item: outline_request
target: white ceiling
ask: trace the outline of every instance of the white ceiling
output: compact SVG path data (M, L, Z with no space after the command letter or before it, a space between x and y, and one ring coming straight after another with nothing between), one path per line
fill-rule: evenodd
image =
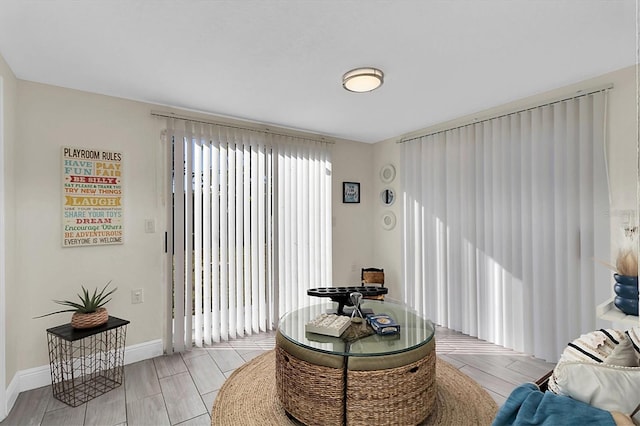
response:
M18 78L81 90L283 126L363 142L375 142L632 65L636 62L636 0L451 0L447 1L305 0L223 0L219 1L119 0L1 0L0 5L0 52ZM341 85L341 74L357 66L375 66L385 71L385 84L376 91L359 95L345 91Z

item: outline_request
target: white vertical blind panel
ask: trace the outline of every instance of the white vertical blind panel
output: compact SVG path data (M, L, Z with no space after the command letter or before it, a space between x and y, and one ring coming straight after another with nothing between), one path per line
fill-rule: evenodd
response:
M460 255L458 230L456 217L459 210L459 191L457 179L460 168L447 167L444 172L445 187L450 194L445 201L445 218L444 245L446 248L444 259L448 285L443 288L444 299L444 305L449 306L449 300L460 294L459 289L459 264L452 265L451 259L459 259ZM445 156L447 159L447 163L453 163L457 164L459 161L459 144L458 131L455 130L449 133L449 143L445 145ZM461 325L457 318L458 310L447 310L447 323L451 324L452 328L459 329Z
M279 187L278 154L274 152L271 138L268 138L268 147L265 152L266 160L265 166L266 172L266 201L265 208L267 212L275 212L271 220L267 220L265 226L265 234L267 242L265 250L266 252L266 264L265 262L266 275L271 282L266 293L267 299L268 318L273 319L268 325L274 324L280 316L279 303L280 298L278 289L279 285L279 263L278 258L280 251L278 242L280 213L278 209L278 191Z
M403 284L402 301L407 304L414 300L416 309L420 312L431 312L423 303L423 299L419 291L422 287L421 281L416 275L416 257L420 257L420 250L423 245L417 244L414 239L424 234L416 232L416 213L415 209L417 204L414 197L417 192L415 175L414 171L419 170L412 162L419 156L419 151L423 146L420 144L407 144L401 152L401 163L407 165L407 170L411 169L411 173L406 173L404 177L403 185L406 189L403 194L403 210L405 213L403 224L403 233L405 237L403 241L402 255L405 260L402 271L402 280ZM437 322L435 315L430 318Z
M163 352L169 355L174 352L173 340L174 332L174 314L173 303L174 293L173 289L174 285L174 248L173 240L174 236L173 232L166 231L165 236L165 312ZM167 229L173 229L175 221L174 216L174 203L172 194L174 194L173 166L174 162L174 145L173 141L175 133L174 125L175 121L171 119L167 119L167 132L162 134L162 138L166 152L166 167L168 179L166 179L166 193L168 197L166 204Z
M220 248L220 280L219 284L220 294L220 333L223 340L229 340L230 323L229 318L230 312L228 303L229 299L230 288L229 267L230 261L229 257L228 244L229 237L228 232L229 227L228 223L229 189L229 181L228 177L230 174L228 170L229 158L229 149L225 138L223 143L220 144L220 225L220 240L219 244Z
M202 208L203 226L202 230L203 246L203 317L203 343L209 345L212 343L212 271L213 266L212 253L212 233L211 224L212 220L211 179L212 170L211 165L211 156L210 135L207 130L205 143L202 144L203 193Z
M300 197L299 185L300 183L298 172L300 165L296 160L298 147L289 145L289 163L291 178L291 182L290 205L292 210L290 215L291 221L289 224L290 228L290 236L289 243L291 246L291 261L289 266L291 270L290 278L287 284L287 288L292 295L290 308L289 310L295 309L298 305L301 298L300 292L293 290L300 285L299 278L300 260L299 255L302 248L299 244L300 207L301 208L299 201Z
M610 214L609 208L611 199L599 195L609 193L609 180L607 168L596 166L602 164L606 165L606 157L605 152L607 145L606 122L595 117L607 117L607 99L606 95L592 97L592 132L594 141L592 145L594 170L592 179L594 199L593 206L594 221L593 259L607 259L610 254L610 235L608 228L598 225L609 222ZM595 263L592 263L594 290L594 298L596 302L606 300L611 295L609 287L600 283L610 282L611 276L610 271L606 268L601 267Z
M298 240L298 263L299 267L298 276L298 287L302 289L309 288L310 281L310 277L308 273L309 265L309 258L307 255L309 248L309 193L308 164L309 160L308 155L308 151L302 147L298 147L298 176L296 180L300 185L298 189L299 196L297 214L297 221L300 225ZM304 306L309 298L304 291L298 291L299 300L297 306Z
M283 226L287 220L285 204L288 200L287 197L286 184L287 180L285 171L286 167L283 147L274 146L276 159L275 163L276 169L274 174L276 180L275 185L274 204L273 208L278 210L277 217L275 221L277 228L275 238L275 250L274 255L277 266L276 275L276 282L274 286L275 300L274 302L277 307L277 317L285 313L288 305L287 298L291 296L282 291L285 287L287 270L286 266L288 261L286 247L289 246L286 236L287 229Z
M580 232L578 218L580 214L579 193L578 189L580 180L579 166L580 162L579 148L580 144L578 130L576 124L579 120L578 111L578 105L574 102L568 102L566 106L567 111L565 124L566 132L566 138L565 145L567 149L566 164L564 168L566 173L567 194L566 203L565 220L568 225L568 232L564 234L567 249L566 258L566 268L564 273L568 297L577 297L580 287L580 270L579 266L580 252ZM568 323L580 323L579 303L570 303L565 307Z
M242 135L236 135L236 162L235 177L236 181L235 192L236 213L235 220L236 227L235 232L235 250L236 254L235 258L236 278L236 295L235 299L236 305L236 336L244 336L244 311L243 306L244 288L244 274L243 261L244 251L243 247L244 221L244 202L243 197L244 191L243 187L244 185L243 160L244 156Z
M410 240L405 240L406 250L410 257L410 260L408 272L412 278L406 281L410 286L405 297L404 302L408 304L410 300L417 300L422 311L433 313L433 318L436 319L436 311L434 302L429 307L426 302L424 283L426 279L424 273L428 271L435 275L435 268L425 268L424 262L426 258L424 251L429 250L429 244L433 244L432 236L426 232L422 233L422 224L430 220L423 216L424 211L421 207L416 196L407 197L407 203L409 218L408 224L416 229L416 234L421 236L420 241ZM412 165L418 170L418 164L421 159L421 155L426 155L428 146L416 145L412 152L408 152L407 161L418 162ZM407 180L410 182L415 194L419 194L422 190L416 173ZM423 184L426 187L430 182L428 173ZM425 197L425 203L429 203L429 199Z
M176 131L174 147L174 183L175 193L174 202L175 206L174 229L174 260L175 264L174 273L174 298L173 302L174 320L174 333L173 346L175 351L180 352L185 350L185 310L184 312L185 276L185 197L184 193L185 183L185 160L184 155L185 139L184 132Z
M193 227L194 259L193 265L194 271L194 283L193 287L194 301L194 334L196 346L201 347L203 336L203 314L202 310L203 298L203 242L202 191L202 186L203 182L202 175L203 171L202 162L202 147L199 140L202 135L198 134L196 139L194 139L194 150L193 154L194 158L193 170L194 192L193 196L194 204L193 219L194 223Z
M463 162L461 184L463 193L461 199L461 228L463 236L462 247L462 276L461 276L463 291L465 295L463 299L463 310L469 314L461 318L463 325L461 331L467 334L477 334L477 312L478 308L476 304L477 292L475 278L476 263L475 248L476 229L473 214L475 210L475 189L474 185L475 177L475 131L473 127L461 128L461 153Z
M580 165L579 169L580 177L580 230L591 230L591 232L580 232L580 266L581 280L593 280L594 266L592 259L594 251L594 199L593 195L594 185L593 179L594 175L593 163L594 155L593 142L594 138L593 129L593 97L578 98L579 117L578 132L580 143ZM591 291L581 292L579 296L581 301L581 322L586 322L595 327L595 319L591 313L596 304L594 296L595 289L592 287Z
M489 196L484 177L486 167L491 167L484 160L486 145L484 142L484 127L477 125L473 127L474 140L476 147L475 167L476 175L475 188L476 196L475 198L477 211L474 218L476 231L475 250L475 255L477 259L474 279L476 283L477 299L477 305L478 307L476 316L478 336L486 336L488 333L488 322L486 316L486 310L491 308L487 306L488 302L487 291L485 287L487 270L485 214L485 206L486 201L485 196Z
M521 159L521 183L522 205L520 210L522 227L522 241L521 258L522 262L523 300L533 300L534 289L531 284L534 279L533 252L534 247L533 240L538 230L533 228L533 193L532 189L534 177L533 178L534 161L532 155L532 113L528 111L520 114L522 126L521 131ZM525 320L523 325L525 329L524 352L533 353L535 340L533 336L534 330L535 316L538 310L534 303L523 303L522 308Z
M228 206L227 232L228 236L227 246L228 262L228 295L229 317L229 338L235 338L237 327L236 300L237 286L236 261L236 162L236 141L234 137L228 147L228 198L227 202Z
M306 165L307 174L306 178L307 184L307 202L305 207L307 215L306 220L306 235L308 247L305 263L307 268L306 273L308 278L307 283L307 289L318 286L319 280L319 268L318 255L319 257L318 242L316 231L319 224L319 212L316 207L318 202L318 191L319 187L317 179L318 175L318 153L314 151L312 146L307 152L307 167Z
M257 220L257 226L252 226L252 229L256 229L257 241L257 266L258 280L254 286L254 295L256 285L258 288L258 326L255 331L263 331L270 329L271 319L267 310L268 301L267 296L270 292L273 284L266 265L270 263L270 248L272 247L271 234L269 228L270 220ZM266 218L265 211L271 211L269 202L270 196L266 188L269 183L266 164L267 159L266 150L264 143L259 143L256 150L257 164L258 164L256 181L258 206L257 215L258 218Z
M555 187L553 202L554 206L553 219L556 228L568 230L570 224L567 219L566 213L568 209L567 201L569 197L567 182L568 145L567 134L567 103L563 102L553 106L553 146L551 150L554 160L552 167L552 171ZM567 245L566 232L554 232L552 236L555 256L554 268L549 270L555 276L561 276L565 274L569 249ZM556 336L559 340L568 331L567 324L569 320L567 309L556 309L554 323L558 327L564 331ZM559 285L554 288L554 300L568 300L567 285ZM562 342L556 340L556 346L561 348Z
M495 166L493 158L494 146L492 123L487 123L483 128L483 139L484 143L483 160L484 166L483 170L484 200L484 221L483 225L484 229L483 262L483 274L481 283L485 303L483 305L482 316L485 328L483 337L493 342L497 342L495 313L500 309L496 299L498 292L497 288L495 264L495 253L493 228L496 202L495 195L494 166Z
M194 141L193 130L189 129L185 147L186 166L185 181L185 237L184 241L185 253L185 303L184 307L185 317L185 348L191 349L193 341L192 333L193 327L193 318L192 314L193 294L194 285L193 278L193 267L194 263L193 254L193 213L194 209L193 204L193 181L191 172L193 169L193 149Z
M252 261L251 248L252 250L251 237L252 229L251 224L252 220L251 189L252 184L251 179L251 168L252 170L250 144L248 140L243 144L243 207L244 211L243 218L243 251L244 251L242 263L244 280L243 289L244 291L242 307L244 315L243 333L248 335L252 334L253 327L252 324L253 305L252 294Z
M518 255L522 244L523 233L521 209L522 203L522 172L522 162L530 163L529 159L523 160L521 152L521 117L517 120L509 120L509 130L510 156L508 160L508 174L511 188L509 208L511 213L511 244L509 252L510 258L510 269L512 289L511 307L512 311L511 330L513 342L513 348L524 352L524 315L522 310L518 308L518 300L524 300L522 272L522 256Z
M292 222L292 210L296 207L291 205L292 181L290 163L290 159L287 144L279 150L279 157L280 163L278 169L278 209L280 213L278 219L279 234L278 237L278 246L280 251L279 258L279 273L278 290L280 295L279 310L280 313L290 312L293 303L293 299L294 295L292 291L287 291L292 280L292 261L293 241L291 235L291 227L287 225Z
M250 284L247 289L250 295L251 303L251 317L250 328L254 332L259 332L260 322L260 307L259 288L264 285L264 281L260 280L259 255L259 232L258 227L259 219L260 205L265 201L260 199L259 194L260 179L259 178L258 141L252 141L247 155L250 155L251 166L250 173L250 234L249 232L251 254L250 271L251 275Z
M436 304L439 315L438 316L443 322L447 322L449 309L447 287L446 255L447 251L446 238L446 226L451 226L446 221L446 199L442 193L438 191L432 206L435 211L434 236L436 254L435 265L436 276L434 281L438 289L436 296ZM446 156L444 140L445 135L437 135L437 142L434 146L435 150L432 157L442 159L434 168L434 184L438 187L446 188L445 170L451 166L449 164L450 160ZM421 216L427 213L420 211ZM430 295L427 297L434 297Z
M324 196L324 200L323 205L326 207L323 209L324 221L324 228L322 234L324 236L323 257L323 265L322 270L326 272L323 278L323 285L328 286L332 285L332 212L332 193L331 189L332 179L332 165L329 151L325 148L322 152L324 160L324 170L321 170L322 185L321 186Z
M317 169L313 171L314 175L314 186L317 193L316 205L313 208L317 215L316 235L315 237L317 242L315 245L318 250L315 257L317 261L314 270L317 270L316 280L312 287L325 287L330 280L327 277L331 275L328 270L332 261L327 262L327 249L331 254L331 249L327 244L325 236L330 235L332 230L331 223L332 219L331 200L327 199L326 195L329 190L326 185L327 177L331 175L330 165L327 159L327 152L320 149L317 155L318 160Z
M510 190L509 186L511 180L508 174L507 163L510 147L508 130L510 120L503 118L494 121L494 135L496 139L496 149L494 153L494 160L496 164L496 194L499 206L496 210L493 225L496 245L495 266L498 279L498 291L497 298L500 308L498 313L495 317L496 323L496 333L499 337L499 341L503 344L510 340L511 328L507 326L507 322L511 321L512 297L512 291L510 275L511 262L507 254L510 250L511 215L508 209Z
M220 249L222 237L220 218L222 206L220 202L221 198L220 177L222 172L220 163L221 151L217 142L212 141L211 152L212 180L211 185L212 189L211 212L211 227L212 253L211 257L212 273L212 280L211 299L212 297L211 326L212 339L215 343L220 341L223 328L222 324L221 305L222 296L220 286L221 281L220 272L222 255ZM215 137L216 133L214 131L211 137Z
M416 196L411 199L410 205L414 234L417 239L413 241L412 270L414 293L426 312L432 312L435 319L440 317L437 309L438 301L435 297L427 298L427 292L422 283L427 279L432 280L437 286L437 281L439 272L436 266L436 260L431 258L431 267L425 267L425 263L427 259L425 251L429 245L437 246L436 235L436 225L435 216L426 210L424 205L420 205L420 200L424 199L427 206L430 201L426 198L422 198L424 191L428 191L434 183L435 169L426 175L424 181L419 181L417 174L412 175L411 179ZM411 157L411 161L415 162L414 166L418 167L420 161L436 154L435 147L435 141L431 140L431 144L416 147L415 157ZM429 274L428 279L424 274ZM445 160L441 157L440 162Z

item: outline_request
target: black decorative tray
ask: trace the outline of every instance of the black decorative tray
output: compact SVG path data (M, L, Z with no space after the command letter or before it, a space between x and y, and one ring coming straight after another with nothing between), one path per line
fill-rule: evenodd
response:
M319 297L328 297L333 301L338 303L338 308L337 313L341 315L345 315L344 306L354 306L350 299L350 293L358 292L365 296L378 296L388 294L388 289L380 286L348 286L346 287L326 287L307 289L307 295Z

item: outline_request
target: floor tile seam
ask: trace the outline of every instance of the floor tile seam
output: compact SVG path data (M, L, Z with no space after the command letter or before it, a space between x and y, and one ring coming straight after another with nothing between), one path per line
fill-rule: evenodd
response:
M195 346L196 347L193 347L189 350L185 349L185 351L183 351L179 352L184 362L185 360L186 363L186 360L199 357L205 355L207 352L207 348Z
M175 424L171 421L171 417L169 413L169 408L167 403L167 399L162 389L162 385L160 385L160 389L162 392L162 400L164 403L164 408L167 413L167 419L169 419L169 423L171 426L178 425L187 421L192 420L190 419L184 420ZM202 400L202 395L200 395L200 392L194 381L187 367L187 370L167 377L165 378L174 377L183 374L189 375L189 378L193 384L193 386ZM205 411L207 409L205 405ZM197 417L203 414L199 414ZM204 406L204 402L202 405Z
M535 378L521 371L511 368L507 368L507 370L524 376L529 378L529 380L534 381L538 380L539 378L545 374L547 373L545 372L540 374L535 376ZM552 370L552 368L550 368L547 372Z
M482 388L488 391L490 391L496 394L504 397L508 397L508 395L505 395L501 392L495 389L489 387L485 384L480 383L472 377L467 374L463 371L459 371L464 374L475 383ZM492 376L497 378L499 379L501 378L491 375Z
M154 377L157 382L159 390L158 392L145 395L141 398L135 398L129 402L134 402L145 399L149 397L155 396L162 393L162 390L160 384L160 379L155 362L151 359L149 359L150 363L153 367L153 372L148 378L145 374L144 379L151 379L151 381ZM124 383L120 386L124 386L125 392L125 403L126 405L129 398L129 391L127 391L126 382L128 381L125 374Z
M223 370L222 367L210 352L209 355L212 360L220 372L224 375L226 372L234 370L233 368L228 370ZM237 355L241 357L234 348L233 350L236 354Z
M166 398L165 397L164 392L161 391L162 400L165 413L167 421L171 424L171 420L168 409L167 404ZM127 426L128 424L128 417L127 419Z
M471 368L484 374L485 375L490 376L501 381L509 384L515 387L523 383L521 382L514 383L512 380L508 380L501 376L497 376L494 374L478 368L472 365L466 365L465 367ZM471 376L462 371L463 366L459 370L468 377L481 386L484 386L477 381ZM494 392L499 394L503 396L508 396L496 391L497 390L491 389Z
M221 366L213 355L212 351L207 351L207 353L218 369L223 374L227 372L225 371L223 371ZM230 353L232 350L237 355L239 356L237 351L233 348L228 348Z
M202 416L206 414L209 418L209 420L211 420L211 416L207 413L209 412L207 410L206 412L191 418L178 423L172 423L171 426L179 426L185 424L185 423L195 419Z
M198 386L198 384L194 377L194 373L192 373L185 360L185 365L187 366L187 370L189 373L199 395L201 396L205 394L206 393L212 392L220 389L221 388L211 390L211 391L206 392L202 392ZM224 376L224 372L222 370L212 357L209 357L213 362L215 366L218 370L222 376ZM195 358L190 358L192 359L197 358L199 357L193 357Z
M209 415L209 418L211 418L211 416L209 413L209 409L207 408L207 404L205 400L204 399L204 394L201 394L199 391L199 395L204 407L205 407L205 413ZM216 392L214 391L210 392L207 393L209 393ZM195 416L198 417L200 416Z
M161 392L159 393L147 396L141 399L137 399L133 401L127 402L125 402L126 418L125 424L129 425L129 406L138 403L143 403L145 400L156 397L160 394L162 401L162 405L163 405L167 420L169 420L169 417L166 404L163 393Z
M484 366L474 365L473 363L469 363L468 366L487 374L500 379L506 382L516 385L520 384L527 381L532 379L529 376L518 371L514 370L504 367L489 365L488 364ZM517 375L522 376L522 380L515 382L506 378L508 376L504 374L499 376L495 374L500 372L495 369L500 370L506 370Z
M155 363L155 359L162 358L160 357L165 357L169 358L173 356L178 356L180 360L186 368L187 368L183 358L181 354L177 351L175 354L169 355L164 354L164 355L154 358L154 365L156 368L156 373L158 377L159 380L179 374L186 372L184 371L180 371L160 377L160 373L158 370L157 364Z
M187 372L195 388L197 393L201 400L202 400L202 396L203 394L200 390L189 367L185 361L185 364L187 368ZM222 373L219 367L218 368L216 363L216 366L224 377L224 373ZM203 400L203 406L205 406L205 411L206 409L206 405ZM214 363L215 364L215 360L212 360ZM205 393L210 393L208 392L207 392Z
M84 411L82 417L82 424L85 425L87 424L87 414L88 402L90 401L87 401L80 405L84 406ZM77 408L78 407L71 407L70 405L66 404L64 405L66 406L59 409L72 408L70 409ZM44 416L42 417L41 424L44 420ZM53 392L51 398L53 398ZM46 415L46 411L45 409L45 413ZM55 411L57 410L53 410L51 411Z

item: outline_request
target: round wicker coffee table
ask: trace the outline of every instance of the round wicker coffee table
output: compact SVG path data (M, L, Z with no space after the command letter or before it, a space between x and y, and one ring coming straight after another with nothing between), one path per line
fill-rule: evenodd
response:
M366 325L351 325L339 338L305 331L305 324L321 314L336 308L335 304L327 303L302 308L284 315L279 323L276 339L276 380L278 396L283 407L288 414L306 425L326 424L367 425L418 424L428 417L435 403L435 367L436 363L434 329L432 322L418 315L410 307L386 301L367 300L363 306L377 314L386 312L400 325L400 333L386 336L366 333Z

